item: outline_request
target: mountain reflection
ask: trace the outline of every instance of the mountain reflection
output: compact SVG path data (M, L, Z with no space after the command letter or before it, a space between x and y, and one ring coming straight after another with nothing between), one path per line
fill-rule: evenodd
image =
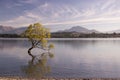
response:
M22 70L26 77L29 78L33 78L37 79L44 78L47 74L51 72L51 68L48 64L48 60L49 58L53 58L55 56L51 53L42 53L40 56L34 57L29 61L28 60L28 64L26 66L22 67Z
M30 47L29 46L29 42L28 41L23 39L24 40L14 39L13 40L5 39L6 40L2 39L4 40L0 39L0 50L9 49L13 49L17 47L22 48Z

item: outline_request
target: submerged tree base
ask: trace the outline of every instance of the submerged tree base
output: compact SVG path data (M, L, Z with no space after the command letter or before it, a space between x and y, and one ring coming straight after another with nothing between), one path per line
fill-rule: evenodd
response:
M28 49L28 54L33 58L35 58L34 54L33 56L31 52L31 50L35 47L32 47Z

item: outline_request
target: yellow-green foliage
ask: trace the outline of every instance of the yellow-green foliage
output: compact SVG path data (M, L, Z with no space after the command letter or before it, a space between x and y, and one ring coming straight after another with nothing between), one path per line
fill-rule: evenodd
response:
M36 47L38 45L44 47L48 46L47 45L47 39L45 38L50 38L50 33L49 29L48 29L44 27L43 26L43 25L39 23L37 23L29 25L27 29L23 34L23 35L29 39L32 43L32 46Z
M49 53L49 57L52 58L54 58L54 54L53 53Z
M53 46L55 45L51 44L48 46L50 50L51 49L55 47Z
M29 25L29 26L27 30L25 32L25 36L31 39L32 38L40 40L44 38L50 38L50 34L49 29L48 29L44 27L39 23L34 23L36 24L31 25L33 24Z

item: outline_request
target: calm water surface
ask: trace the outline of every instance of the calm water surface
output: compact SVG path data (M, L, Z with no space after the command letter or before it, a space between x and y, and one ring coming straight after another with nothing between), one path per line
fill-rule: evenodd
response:
M82 78L93 77L91 78L95 77L100 78L98 77L109 78L120 78L120 39L118 38L110 38L104 39L106 38L101 39L97 38L91 39L93 38L88 38L86 39L53 39L49 40L49 43L53 43L55 46L55 47L52 51L54 54L54 58L51 59L51 58L44 59L45 64L41 64L39 60L35 60L34 59L35 63L32 63L32 59L31 58L27 53L28 48L30 47L30 43L26 40L22 39L0 39L0 76L26 76L31 75L36 76L36 75L37 74L41 74L37 76L43 76L63 78L67 78L66 77L70 78L79 77L77 78L84 77ZM41 54L41 50L37 49L33 49L35 50L32 50L32 53L36 55L40 55Z

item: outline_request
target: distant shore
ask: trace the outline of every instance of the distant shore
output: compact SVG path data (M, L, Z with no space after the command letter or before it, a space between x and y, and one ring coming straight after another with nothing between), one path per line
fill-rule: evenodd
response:
M16 77L0 77L0 80L120 80L120 78L45 78L37 79L31 78L33 79L28 78L24 78Z
M51 33L51 38L120 38L120 33L85 33L71 32L57 32L55 33ZM0 34L0 38L25 38L25 35L24 37L19 34Z
M16 78L12 77L14 78L1 77L0 80L120 80L120 78L48 78L38 79L34 79L22 78Z

